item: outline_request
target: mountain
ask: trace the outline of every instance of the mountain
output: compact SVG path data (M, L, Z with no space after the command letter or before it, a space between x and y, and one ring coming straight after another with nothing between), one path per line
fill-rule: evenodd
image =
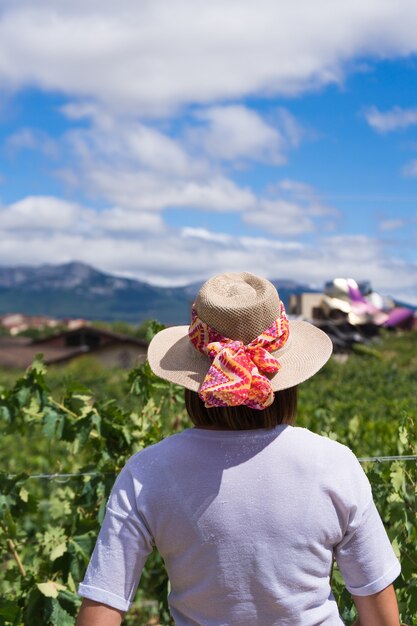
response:
M37 267L26 266L16 267L0 267L0 314L18 312L30 315L47 315L59 318L81 318L106 321L121 320L135 324L154 318L165 324L188 324L191 304L203 281L180 287L167 288L154 286L137 280L123 278L104 273L88 265L76 261L62 265L44 265ZM278 286L282 300L287 304L289 294L311 291L307 286L290 281L273 281Z

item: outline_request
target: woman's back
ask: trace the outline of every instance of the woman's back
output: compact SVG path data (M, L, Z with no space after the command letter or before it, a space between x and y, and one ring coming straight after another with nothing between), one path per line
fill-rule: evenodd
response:
M119 626L123 612L130 608L146 557L156 545L166 564L171 586L170 605L176 626L253 626L342 624L331 591L330 576L334 556L365 623L398 626L398 610L391 584L401 570L374 505L369 484L353 453L338 443L289 425L295 420L297 386L315 374L329 359L333 346L327 334L305 321L288 319L275 286L267 280L246 272L217 275L203 285L192 305L190 326L171 327L158 332L149 345L148 362L155 375L185 388L186 412L196 427L170 437L132 457L117 480L108 504L107 514L79 594L96 603L83 602L78 626Z
M177 626L196 624L208 626L235 624L242 626L285 624L311 625L324 624L342 624L330 587L330 573L335 549L346 581L362 581L364 586L372 585L380 575L394 567L399 568L378 517L374 515L369 484L356 459L348 448L304 429L281 425L272 430L230 431L191 429L171 437L131 458L118 480L109 501L109 512L104 527L114 525L117 518L129 516L141 530L142 546L136 537L121 544L119 537L107 547L107 555L115 563L122 563L126 573L116 591L113 572L107 585L111 592L125 598L132 594L137 584L137 562L145 559L153 542L165 560L171 584L170 605ZM373 536L374 554L367 549L368 564L363 572L353 564L351 556L364 532Z

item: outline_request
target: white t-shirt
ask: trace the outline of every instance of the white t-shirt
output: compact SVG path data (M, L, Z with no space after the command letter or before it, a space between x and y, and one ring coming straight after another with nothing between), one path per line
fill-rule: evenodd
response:
M117 479L108 502L107 512L84 580L79 589L80 595L122 610L130 608L147 555L156 545L165 562L171 585L170 607L176 626L309 626L343 624L331 591L329 578L334 555L350 593L357 595L370 595L383 589L399 575L400 568L373 502L370 485L357 459L347 447L302 428L281 425L271 430L218 431L193 428L172 436L132 456Z

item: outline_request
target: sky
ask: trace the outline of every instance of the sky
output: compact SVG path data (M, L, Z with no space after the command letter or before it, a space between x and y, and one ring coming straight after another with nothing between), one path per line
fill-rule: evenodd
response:
M0 265L9 266L82 261L104 271L166 286L190 283L224 271L248 271L274 279L291 279L318 288L336 276L370 281L374 290L417 305L417 3L413 0L256 0L99 0L0 0Z

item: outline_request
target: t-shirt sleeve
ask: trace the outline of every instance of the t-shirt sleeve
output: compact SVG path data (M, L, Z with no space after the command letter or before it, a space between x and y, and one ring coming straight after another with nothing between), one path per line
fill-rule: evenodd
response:
M106 514L92 555L83 581L78 587L78 595L102 603L126 612L131 606L145 562L153 547L153 539L145 521L137 510L135 486L127 464L117 479L107 504Z
M348 524L343 538L334 550L336 560L348 590L352 595L363 596L371 595L382 590L393 582L400 573L401 569L379 514L374 503L369 482L355 456L351 470L351 482L345 491L357 490L358 496L354 506L352 506Z

